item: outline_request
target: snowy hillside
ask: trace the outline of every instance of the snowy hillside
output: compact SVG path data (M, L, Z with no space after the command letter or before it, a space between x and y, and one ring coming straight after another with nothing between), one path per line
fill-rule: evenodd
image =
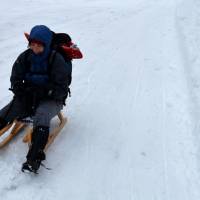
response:
M23 33L29 31L35 24L45 24L55 31L69 33L81 49L84 55L84 60L74 60L73 67L72 98L68 99L67 105L63 112L68 117L69 122L47 152L47 159L44 164L53 169L49 171L41 168L39 175L24 174L20 171L21 165L24 161L28 146L22 143L24 132L20 134L5 148L0 151L0 172L1 176L0 189L0 199L5 200L121 200L200 200L200 139L199 135L200 131L200 54L200 34L199 14L200 4L197 0L115 0L68 0L8 0L1 3L0 12L0 107L4 106L13 96L8 90L10 85L9 78L13 62L17 57L27 46Z

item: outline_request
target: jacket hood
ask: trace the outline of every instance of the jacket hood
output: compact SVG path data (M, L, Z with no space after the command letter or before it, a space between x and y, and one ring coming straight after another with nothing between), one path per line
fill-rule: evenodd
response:
M53 34L52 32L47 26L43 25L36 25L38 26L34 26L31 31L30 33L29 40L29 41L34 40L42 42L47 48L50 47L52 40Z

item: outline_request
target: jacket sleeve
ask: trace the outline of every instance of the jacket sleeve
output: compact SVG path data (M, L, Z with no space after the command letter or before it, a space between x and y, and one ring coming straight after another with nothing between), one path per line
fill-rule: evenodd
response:
M20 54L14 63L12 69L10 80L11 84L11 88L12 87L17 83L25 81L24 80L26 70L24 69L26 69L25 62L25 56L26 52L22 52L24 53Z
M53 92L53 98L57 100L62 100L67 97L71 74L71 67L66 63L65 62L63 57L58 53L56 53L54 61L53 61L51 73L50 80L52 86Z

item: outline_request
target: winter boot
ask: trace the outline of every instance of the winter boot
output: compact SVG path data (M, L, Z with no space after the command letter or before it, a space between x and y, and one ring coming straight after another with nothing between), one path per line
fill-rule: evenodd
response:
M27 170L36 173L40 166L42 161L45 160L45 156L46 158L44 151L43 151L48 141L49 133L49 127L43 126L38 126L36 127L35 127L32 134L32 138L31 145L28 152L27 157L26 155L27 161L23 164L22 169L22 171Z
M24 164L23 162L22 169L23 173L25 171L29 171L34 173L37 174L37 172L41 164L42 160L45 160L45 155L43 151L40 151L38 154L38 155L37 159L33 160L35 161L28 159L27 160Z

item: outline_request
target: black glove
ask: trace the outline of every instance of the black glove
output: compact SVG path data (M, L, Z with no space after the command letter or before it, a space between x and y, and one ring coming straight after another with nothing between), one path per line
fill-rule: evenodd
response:
M28 95L29 95L37 99L38 100L46 99L47 98L51 98L53 93L53 90L51 86L47 84L46 85L42 85L42 86L35 85L27 86L25 90L27 94Z
M9 89L17 96L23 96L25 93L26 92L25 85L23 82L17 82Z
M49 83L43 86L43 94L45 97L46 98L52 98L54 93L54 89L52 84L50 83Z

